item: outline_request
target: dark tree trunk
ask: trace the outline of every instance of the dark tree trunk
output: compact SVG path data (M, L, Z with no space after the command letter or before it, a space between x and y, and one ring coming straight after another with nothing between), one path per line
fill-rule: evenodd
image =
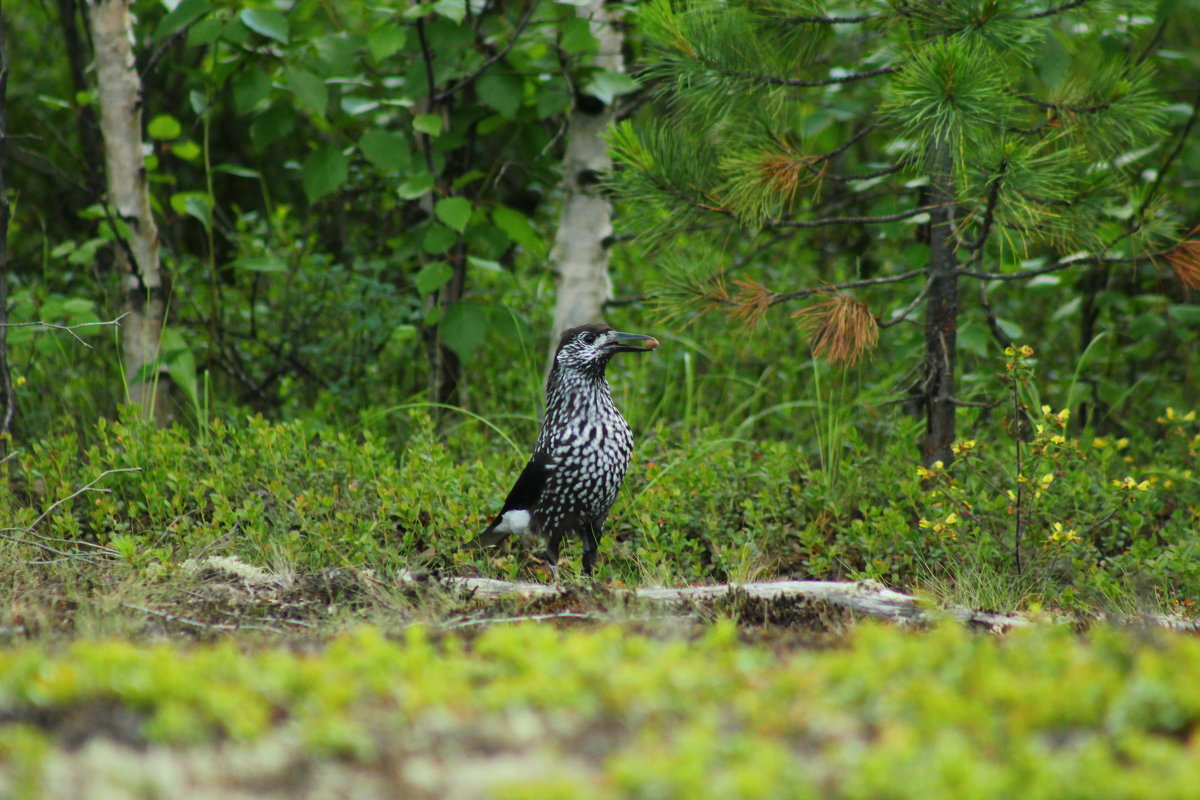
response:
M955 394L956 342L958 303L957 268L953 219L953 184L951 156L947 146L938 146L933 160L934 166L930 190L931 218L930 225L929 288L926 304L925 333L925 366L922 395L927 425L922 447L922 463L927 467L938 461L948 465L953 459L951 447L955 439Z
M88 66L87 55L90 51L90 45L82 40L87 31L81 20L79 1L75 0L57 0L59 20L69 65L73 88L78 95L90 89L86 73ZM105 158L94 108L90 103L79 107L76 117L78 132L83 150L82 162L86 171L84 178L88 189L92 193L87 202L93 202L104 191L104 180L101 170Z

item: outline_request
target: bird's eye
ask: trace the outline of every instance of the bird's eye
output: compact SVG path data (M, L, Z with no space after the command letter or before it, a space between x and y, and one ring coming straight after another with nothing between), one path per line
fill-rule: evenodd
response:
M583 340L588 345L594 344L597 338L595 333L590 332L584 335Z

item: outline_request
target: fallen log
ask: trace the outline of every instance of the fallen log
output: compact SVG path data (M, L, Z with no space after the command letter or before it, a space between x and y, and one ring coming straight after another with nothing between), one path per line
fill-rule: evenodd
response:
M781 580L736 584L723 584L681 587L643 588L621 588L609 590L617 597L627 596L654 604L693 604L711 602L720 598L735 595L776 602L787 601L823 603L861 615L911 625L927 624L948 617L965 624L1001 631L1032 624L1027 618L959 608L941 609L927 607L917 597L892 590L874 581L849 582L808 580ZM401 573L398 577L402 584L435 582L453 593L484 599L514 597L526 599L564 596L578 588L572 585L560 585L470 577L436 577L412 573Z

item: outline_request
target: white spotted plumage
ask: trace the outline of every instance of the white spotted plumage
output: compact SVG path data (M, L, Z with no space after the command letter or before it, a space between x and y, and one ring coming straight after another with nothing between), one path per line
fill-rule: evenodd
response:
M584 545L584 572L590 575L602 526L621 486L634 447L631 429L613 402L604 371L609 360L616 352L653 350L658 343L650 337L616 332L604 325L588 325L566 331L562 337L548 381L546 416L531 458L494 522L473 544L490 547L518 528L518 511L530 512L526 527L532 532L547 535L547 559L555 565L561 538L570 532L580 536Z

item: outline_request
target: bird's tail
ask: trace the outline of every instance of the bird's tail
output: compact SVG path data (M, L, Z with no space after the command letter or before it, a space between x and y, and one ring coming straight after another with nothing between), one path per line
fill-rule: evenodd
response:
M497 529L498 525L494 524L476 538L463 545L463 549L472 550L480 550L490 548L499 544L509 535L509 531L501 531Z

